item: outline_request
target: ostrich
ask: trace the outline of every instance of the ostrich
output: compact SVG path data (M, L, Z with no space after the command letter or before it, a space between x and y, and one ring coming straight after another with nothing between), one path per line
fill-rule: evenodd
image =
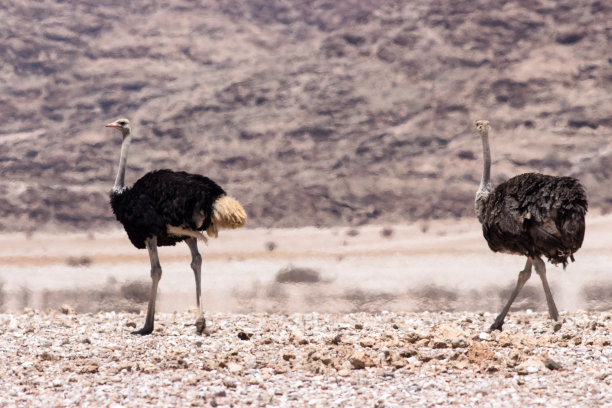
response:
M541 257L545 256L553 264L561 263L565 269L569 259L574 262L573 254L582 246L585 230L584 216L587 210L587 202L585 190L578 180L568 177L558 177L534 173L525 173L512 178L492 189L490 179L491 160L488 137L490 128L488 120L478 120L475 125L482 139L484 163L484 169L480 186L476 194L475 208L478 219L482 225L483 234L491 250L497 252L525 255L527 259L524 269L519 272L517 284L508 301L492 325L491 330L501 330L506 315L519 292L531 275L532 265L541 279L547 302L550 318L558 321L558 313L546 277L546 267Z
M145 323L143 328L132 332L132 334L147 335L153 331L157 288L162 272L157 251L157 246L168 246L184 240L191 251L191 267L195 276L198 313L196 328L198 334L202 334L206 326L201 295L201 267L202 259L197 247L197 240L208 241L201 231L206 231L208 236L217 237L219 228L241 228L246 222L246 213L238 201L226 195L225 191L213 181L201 175L164 169L147 173L130 188L125 186L125 173L128 152L132 137L129 120L122 118L106 125L120 131L123 138L117 175L110 196L110 203L117 220L122 223L132 244L139 249L147 248L150 257L152 283Z

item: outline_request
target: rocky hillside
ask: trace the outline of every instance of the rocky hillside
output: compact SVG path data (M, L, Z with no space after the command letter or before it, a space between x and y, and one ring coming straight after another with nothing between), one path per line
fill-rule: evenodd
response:
M473 195L481 175L480 144L472 126L475 119L488 118L492 124L493 174L496 182L522 171L577 175L586 183L593 208L612 209L612 188L602 188L612 175L612 153L607 147L612 135L612 53L609 42L612 35L612 3L599 0L517 0L513 1L419 0L408 2L361 0L245 0L120 2L115 0L67 2L43 0L35 2L10 2L0 9L0 230L100 228L116 224L107 202L119 152L120 136L103 125L123 115L131 119L137 138L131 150L127 180L130 184L148 170L165 167L203 173L216 180L246 205L251 226L329 225L396 222L432 218L473 216Z

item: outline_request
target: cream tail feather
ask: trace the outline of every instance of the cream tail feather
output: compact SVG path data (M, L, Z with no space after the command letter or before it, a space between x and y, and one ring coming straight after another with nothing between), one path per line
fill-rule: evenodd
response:
M226 228L233 229L243 227L246 223L247 215L241 204L234 198L226 195L225 195L214 201L211 223L207 230L207 234L211 237L218 237L218 228Z

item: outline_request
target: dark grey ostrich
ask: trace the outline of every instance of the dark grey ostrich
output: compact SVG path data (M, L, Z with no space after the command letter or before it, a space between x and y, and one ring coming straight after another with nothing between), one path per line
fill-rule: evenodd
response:
M128 152L132 136L128 119L119 119L105 126L119 130L123 137L118 171L113 189L110 194L110 203L116 217L123 225L133 245L141 249L148 248L151 267L152 285L144 327L132 334L148 335L153 331L157 288L162 272L157 251L158 246L174 245L183 240L188 246L192 255L191 267L195 275L197 304L199 310L196 322L196 330L200 335L206 327L201 296L201 268L202 258L198 251L197 240L208 241L201 231L206 231L208 236L216 237L220 228L240 228L246 223L246 213L238 201L226 195L225 191L210 179L200 175L168 170L159 170L147 173L130 188L125 186L125 174Z
M582 246L585 230L585 214L587 210L587 200L585 190L578 180L568 177L557 177L534 173L521 174L510 179L492 189L490 179L491 160L488 136L490 126L488 120L478 120L475 125L482 139L484 162L484 169L480 186L476 194L475 205L476 214L483 228L483 234L493 252L502 252L527 256L527 262L524 268L519 274L516 286L505 306L492 325L490 330L501 330L506 315L516 297L530 276L533 265L541 279L547 302L550 318L558 321L558 312L546 278L546 267L541 257L545 256L553 264L561 263L565 269L569 259L574 260L573 254Z

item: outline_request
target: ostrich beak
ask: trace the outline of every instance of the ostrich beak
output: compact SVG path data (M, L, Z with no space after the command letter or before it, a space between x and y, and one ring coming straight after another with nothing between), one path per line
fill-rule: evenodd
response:
M112 123L108 123L110 124L105 125L105 127L113 127L117 128L122 127L114 122Z

